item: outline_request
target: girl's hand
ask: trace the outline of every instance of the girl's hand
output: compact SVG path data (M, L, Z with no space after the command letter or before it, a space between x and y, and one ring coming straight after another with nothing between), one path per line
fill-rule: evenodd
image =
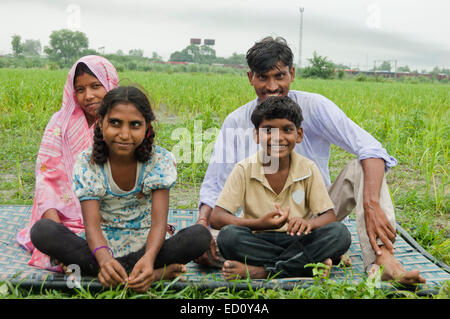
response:
M144 255L135 265L130 275L128 283L129 288L138 292L147 292L151 284L155 281L156 277L153 267L153 263L150 263Z
M284 212L276 203L275 206L275 210L259 218L258 219L258 230L262 230L275 229L282 227L287 221L289 216L289 206Z
M104 262L100 266L100 271L98 277L99 281L106 287L114 287L120 284L124 284L128 281L128 277L126 271L120 263L115 259L111 257L111 258Z
M312 229L312 225L310 221L303 219L299 217L294 217L289 219L288 223L287 234L288 234L292 236L296 235L299 236L302 234L306 234L305 235L310 233Z

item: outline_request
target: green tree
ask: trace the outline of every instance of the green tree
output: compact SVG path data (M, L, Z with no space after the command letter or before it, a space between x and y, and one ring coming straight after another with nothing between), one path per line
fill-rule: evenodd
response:
M23 44L23 52L25 56L38 56L41 54L42 50L41 44L39 40L37 40L27 39Z
M239 65L245 65L246 63L246 58L244 54L239 54L235 52L234 52L231 57L228 58L227 61L228 64Z
M145 52L141 49L133 49L129 50L129 51L128 55L136 57L143 57L144 53Z
M203 46L200 46L199 54L197 58L198 59L198 63L206 64L210 64L215 63L216 59L216 52L211 46L205 45L201 45Z
M404 66L400 66L397 68L397 72L411 72L411 71L408 65Z
M176 62L193 62L193 57L194 56L190 55L185 49L181 51L176 51L171 54L169 60L169 61Z
M162 56L158 55L158 54L155 50L153 53L152 51L152 56L151 60L154 61L160 62L164 60L163 59Z
M305 77L317 77L327 79L332 77L334 73L334 63L326 57L320 56L315 50L313 53L313 57L307 60L310 62L311 66L306 67L301 70L301 75Z
M17 35L14 35L13 34L11 43L13 54L16 57L22 55L23 51L23 46L21 42L21 36Z
M185 48L181 51L176 51L172 53L169 60L171 61L186 62L192 62L202 64L210 64L215 63L217 59L216 52L212 47L207 45L203 45L199 46L194 44L191 44Z
M75 60L83 55L84 51L88 49L88 44L89 44L87 36L83 32L77 31L73 31L66 29L60 29L62 30L53 31L50 36L50 45L44 48L44 52L48 55L49 59L58 63L63 66L70 66Z
M374 70L387 71L389 71L390 72L392 67L391 66L390 62L388 61L383 61L381 65Z

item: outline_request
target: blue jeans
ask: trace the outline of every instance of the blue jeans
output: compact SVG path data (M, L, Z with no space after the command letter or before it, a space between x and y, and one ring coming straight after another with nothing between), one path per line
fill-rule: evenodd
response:
M322 262L327 258L331 258L334 263L338 263L341 256L349 249L351 242L351 235L346 226L339 222L333 222L313 231L309 235L291 236L283 232L271 232L253 233L251 229L242 226L228 225L221 229L217 238L217 243L220 251L226 260L235 260L246 263L253 266L263 266L267 273L272 276L278 273L277 277L292 277L311 276L311 268L304 268L305 264Z

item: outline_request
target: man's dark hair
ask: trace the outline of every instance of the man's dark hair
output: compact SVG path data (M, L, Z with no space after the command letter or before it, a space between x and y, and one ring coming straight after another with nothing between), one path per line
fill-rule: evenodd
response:
M281 62L291 69L293 65L293 54L290 48L289 48L285 39L281 37L274 38L270 36L264 38L260 41L255 43L247 52L246 57L247 63L252 73L263 74L277 67L278 62Z
M261 103L257 105L253 112L252 111L251 120L257 130L263 120L282 119L287 119L295 124L296 128L300 128L303 120L302 111L298 104L287 96L277 97L279 96L274 96L268 98Z

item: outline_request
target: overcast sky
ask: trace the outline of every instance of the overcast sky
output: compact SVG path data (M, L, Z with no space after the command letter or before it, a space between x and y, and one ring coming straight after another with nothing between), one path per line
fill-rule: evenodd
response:
M229 57L233 52L244 53L258 40L267 35L283 36L293 50L297 64L299 55L300 6L304 7L303 20L302 63L312 56L313 50L328 57L334 62L362 68L373 67L374 60L397 60L397 66L409 65L411 69L431 69L435 66L450 68L450 1L444 0L300 0L249 0L221 0L146 0L0 0L0 54L11 53L11 37L16 33L24 39L40 39L42 46L48 45L51 31L67 28L84 32L88 36L90 48L105 47L105 53L113 53L120 49L126 53L131 49L143 49L146 56L151 56L154 50L166 60L170 54L187 46L190 38L216 39L214 48L218 56Z

